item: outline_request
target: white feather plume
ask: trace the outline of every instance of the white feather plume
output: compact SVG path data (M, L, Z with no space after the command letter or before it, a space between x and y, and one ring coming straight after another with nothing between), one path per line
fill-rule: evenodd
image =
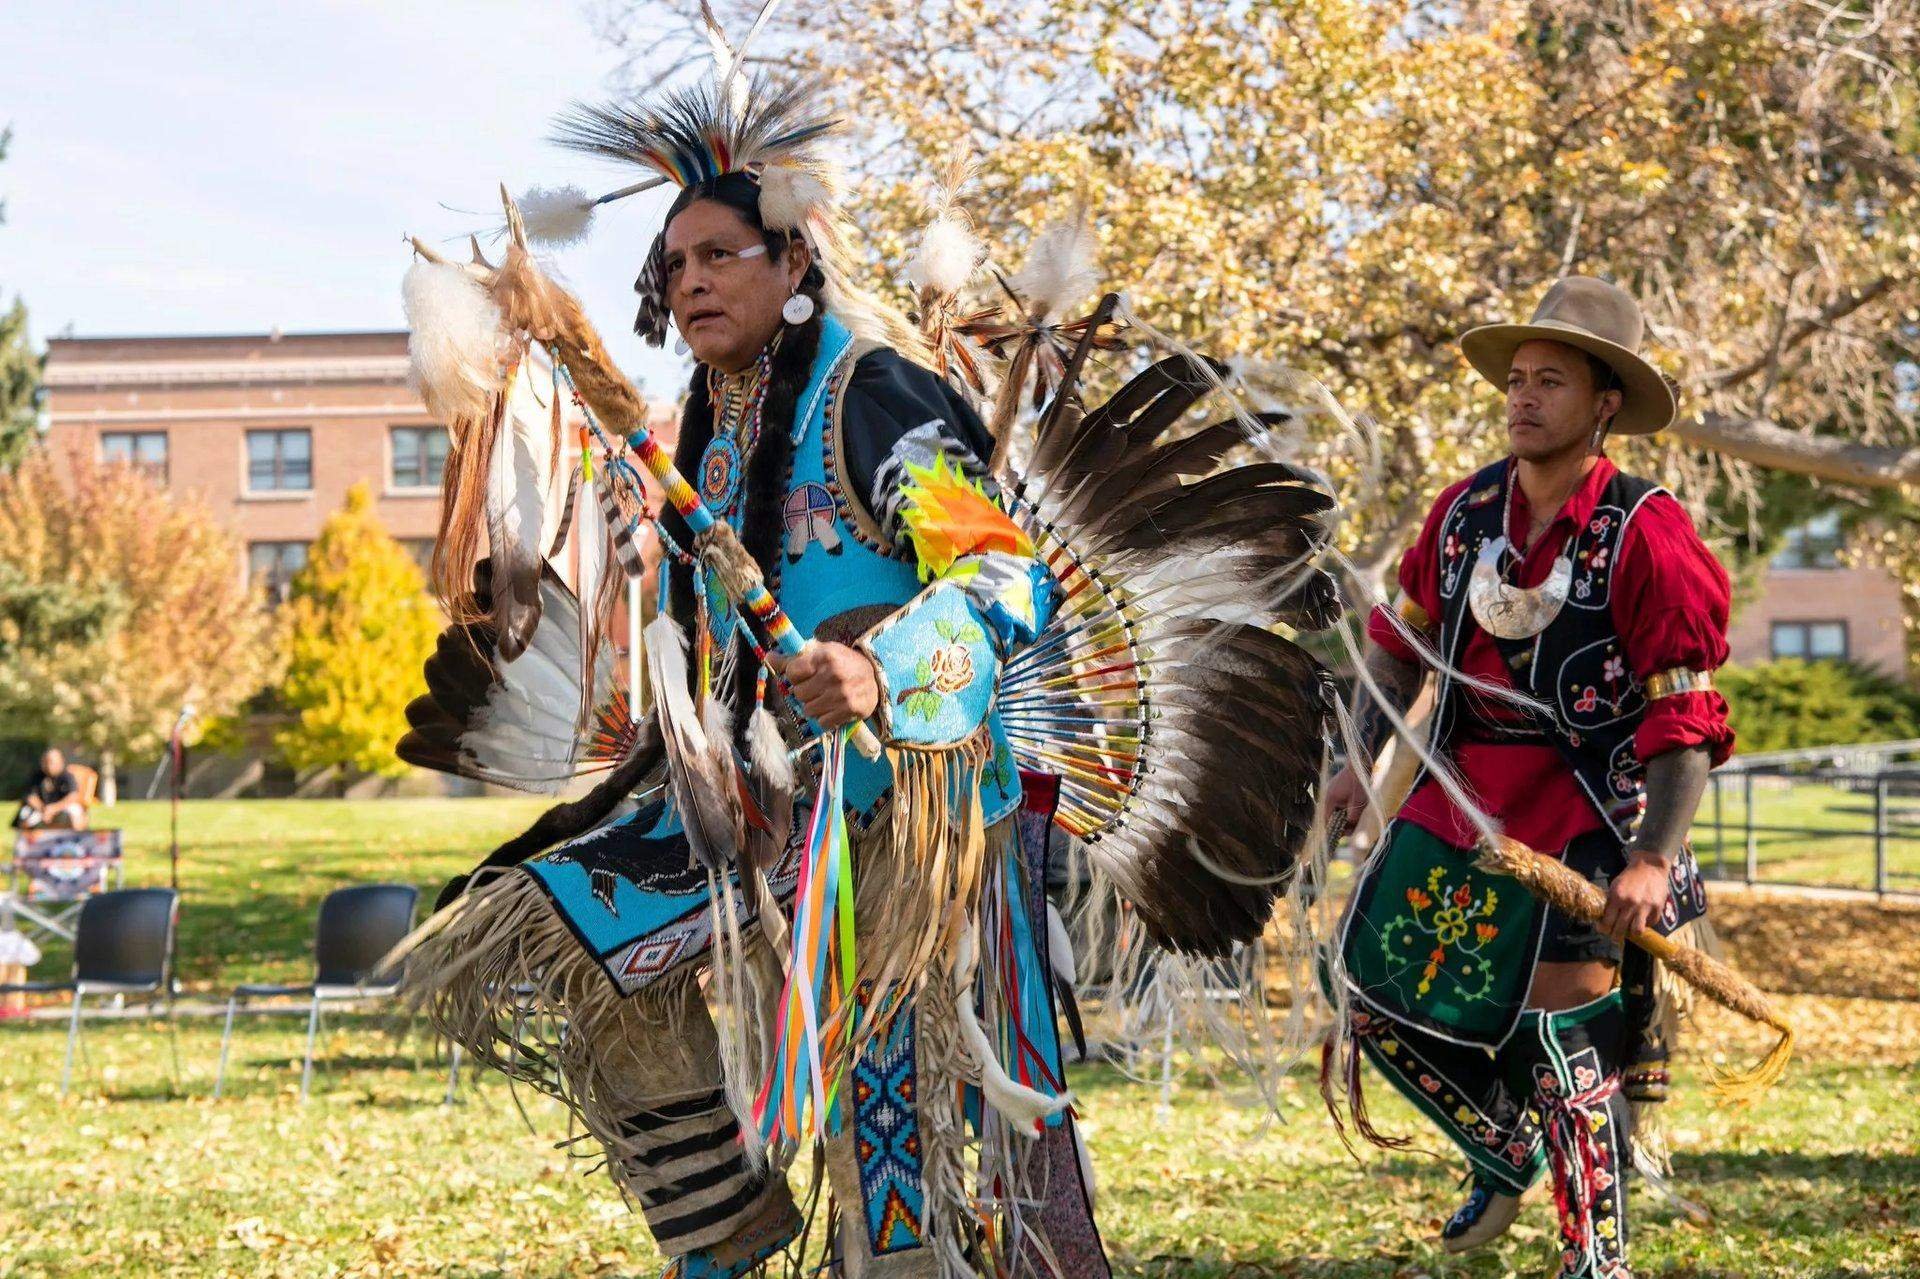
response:
M1035 318L1059 317L1070 306L1086 298L1098 286L1100 278L1096 260L1097 238L1083 210L1047 227L1034 240L1026 261L1010 283Z
M1049 900L1047 907L1048 954L1052 970L1071 990L1077 983L1075 956L1071 939L1058 908Z
M941 214L926 228L906 269L907 279L918 290L929 290L938 295L952 295L964 288L978 270L985 256L984 246L964 219L949 212Z
M610 532L594 494L587 493L576 503L577 595L580 601L581 672L580 685L584 689L593 687L592 675L600 640L596 607L610 558ZM580 710L581 724L585 723L592 710L591 703L583 699Z
M489 552L492 561L494 610L501 656L506 662L517 660L530 640L539 616L543 535L549 501L548 486L552 446L549 418L531 392L524 364L505 393L500 422L492 440L486 496Z
M543 187L528 188L519 198L518 203L526 231L531 240L549 247L560 248L582 242L589 234L597 205L592 196L575 186Z
M832 194L826 183L813 173L791 165L769 165L761 175L760 213L764 225L771 229L787 231L805 228L812 212L831 204Z
M461 265L417 261L408 269L402 284L403 301L409 327L410 382L432 412L456 431L461 424L485 418L504 383L505 324L499 308L480 282Z
M785 741L780 732L776 717L764 706L757 706L748 719L748 742L750 758L756 775L776 790L791 792L795 785L795 774Z

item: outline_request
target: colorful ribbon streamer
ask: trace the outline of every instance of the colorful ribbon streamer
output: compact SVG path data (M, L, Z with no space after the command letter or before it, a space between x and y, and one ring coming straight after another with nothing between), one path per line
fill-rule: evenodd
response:
M824 736L821 777L796 888L790 964L776 1021L776 1053L755 1103L755 1118L763 1137L800 1144L816 1130L829 1134L839 1131L842 1119L839 1096L845 1066L842 1057L855 1014L854 992L857 957L854 928L854 886L850 842L845 819L843 785L847 729Z

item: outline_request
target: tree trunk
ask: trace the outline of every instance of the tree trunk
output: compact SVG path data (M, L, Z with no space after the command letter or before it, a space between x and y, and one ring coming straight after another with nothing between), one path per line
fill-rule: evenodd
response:
M106 806L111 806L117 803L118 778L115 753L111 749L102 751L100 756L99 801Z

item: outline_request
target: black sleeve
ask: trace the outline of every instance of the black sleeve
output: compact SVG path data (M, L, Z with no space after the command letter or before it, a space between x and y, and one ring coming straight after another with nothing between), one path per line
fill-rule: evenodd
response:
M883 347L862 357L853 369L845 398L841 427L848 474L843 478L872 510L876 476L902 439L916 429L931 423L940 424L942 434L973 457L976 468L982 469L992 452L992 440L975 411L954 387L932 372Z

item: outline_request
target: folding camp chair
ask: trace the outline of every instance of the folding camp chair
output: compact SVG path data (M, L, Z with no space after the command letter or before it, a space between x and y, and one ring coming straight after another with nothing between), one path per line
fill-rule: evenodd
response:
M315 934L315 978L305 985L241 985L230 994L213 1097L221 1097L235 1013L248 999L306 997L309 1015L300 1092L302 1102L308 1098L322 1004L390 997L397 987L398 974L375 974L375 965L411 931L418 890L410 884L377 884L335 889L322 901ZM298 1006L249 1010L271 1012L298 1011Z
M83 903L75 928L72 978L64 982L29 982L0 986L0 993L70 991L72 998L68 1037L60 1087L61 1096L68 1091L83 1012L83 997L89 994L172 994L171 965L178 909L178 895L171 889L148 888L104 892L90 897ZM172 998L167 999L167 1015L171 1032Z

